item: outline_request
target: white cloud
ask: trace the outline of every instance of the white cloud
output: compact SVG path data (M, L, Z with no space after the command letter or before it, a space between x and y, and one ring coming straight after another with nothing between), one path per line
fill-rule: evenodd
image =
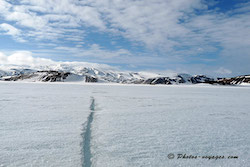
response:
M207 7L199 0L188 0L190 1L182 0L175 1L171 0L162 0L152 1L148 0L144 1L134 1L130 0L122 1L111 1L105 0L103 1L92 1L92 5L96 7L103 15L105 19L110 25L111 30L116 33L118 33L131 40L134 41L140 42L150 48L156 48L160 50L165 49L163 50L171 51L178 43L179 38L185 36L190 33L190 30L185 27L180 23L180 19L182 19L188 15L193 13L195 9L201 9Z
M250 23L246 21L246 20L250 19L250 14L236 14L234 15L229 17L228 14L215 14L217 13L211 14L212 13L194 17L185 25L189 28L193 30L199 31L199 33L193 33L188 37L193 37L192 39L203 43L208 42L206 43L213 42L217 42L219 47L220 46L226 49L230 49L231 48L235 49L235 47L242 47L249 46L250 42L250 36L249 32L250 28ZM204 42L201 41L203 40Z
M3 24L0 24L0 30L1 30L5 32L5 34L13 36L16 36L20 34L20 31L11 25L5 23L1 23Z
M79 57L88 57L104 59L112 59L116 57L129 56L133 55L132 54L131 52L125 49L112 50L108 50L103 48L97 44L92 44L88 49L84 49L79 46L80 47L65 47L61 46L55 47L56 50L63 51L61 50L70 52Z
M10 9L11 5L7 2L4 0L0 0L0 13L4 13L8 11Z
M166 45L165 47L170 48L176 44L175 40L170 39L190 32L186 28L178 24L178 19L182 18L187 13L192 12L192 9L204 7L200 1L201 0L192 0L188 1L184 0L174 1L159 0L155 1L134 1L130 0L122 1L110 1L106 0L100 1L95 1L91 0L87 1L65 0L55 0L51 1L43 0L22 0L19 5L14 5L7 1L1 0L1 4L3 5L1 13L5 20L14 22L18 25L28 28L26 31L26 37L37 37L41 39L48 38L51 40L61 38L65 35L66 27L77 30L78 34L72 35L73 38L83 33L83 32L75 28L83 26L92 26L97 28L102 31L108 31L119 34L134 41L142 42L148 46L153 47L162 45ZM55 34L51 37L52 33ZM39 12L43 14L38 14Z
M2 53L0 51L0 64L5 64L7 61L7 56L6 56Z
M84 32L81 27L85 26L87 27L92 26L97 28L101 30L105 29L105 24L100 18L100 13L94 8L87 5L82 5L77 2L79 1L69 0L55 0L51 1L43 0L22 0L14 5L10 2L12 1L0 0L0 16L6 21L14 23L22 28L24 35L27 39L30 38L37 40L50 40L56 42L61 38L62 39L70 41L75 41L81 36L83 37Z
M225 67L221 67L215 71L215 73L224 75L226 74L230 74L233 72L231 70L227 69L223 68Z
M0 0L0 13L5 20L15 22L16 25L28 28L23 30L26 37L30 37L37 40L49 39L54 41L62 39L74 42L78 42L83 41L84 33L83 26L90 27L90 26L98 28L101 31L108 31L115 35L119 34L131 40L146 46L149 48L159 50L166 52L170 55L176 54L176 47L190 47L186 50L193 50L193 54L198 54L197 49L201 44L204 46L203 51L207 52L206 46L210 45L214 42L218 42L222 47L239 46L244 44L248 46L250 42L249 33L249 22L245 21L250 19L249 13L241 13L250 7L250 3L245 3L245 5L240 5L233 11L223 14L211 10L207 12L203 9L207 9L208 5L201 0L149 0L141 1L127 0L123 1L119 0L104 0L100 1L90 0L86 1L68 0L55 0L51 1L45 0L21 0L19 5L12 5L10 1ZM203 13L198 15L194 12L198 10L203 10ZM233 13L238 15L232 16Z
M9 35L13 37L13 38L19 42L25 42L25 41L21 36L21 31L13 26L9 24L5 23L1 23L3 24L0 24L0 35L1 33L5 35Z
M0 64L3 65L23 65L34 66L45 65L49 65L54 63L55 62L49 59L41 58L36 58L32 57L32 53L28 51L19 51L7 56L0 52Z
M22 68L25 67L37 68L38 70L42 65L43 67L46 66L49 70L51 66L52 69L57 69L59 70L65 66L63 65L70 65L74 68L82 68L86 67L104 69L109 69L107 70L113 69L117 69L119 68L108 66L110 65L93 63L83 62L71 62L63 61L65 62L59 61L54 61L50 59L37 57L32 56L33 53L29 51L19 51L9 55L3 54L5 53L0 52L0 69L8 69L12 67L13 66L18 66Z
M132 55L128 50L124 49L120 49L112 51L108 50L106 50L101 47L97 44L92 44L94 45L91 45L90 49L86 50L83 50L81 53L82 56L87 56L103 58L104 59L111 58L124 56L128 56Z
M250 3L243 3L238 5L233 9L227 12L221 12L217 9L207 8L211 5L214 5L216 1L193 0L89 0L84 1L74 0L22 0L14 4L12 1L0 0L0 16L2 20L12 27L5 28L4 32L12 36L16 40L33 38L40 45L39 41L47 40L56 45L54 51L63 50L76 56L91 57L101 60L105 60L109 62L128 62L136 65L140 64L152 66L154 63L170 65L173 61L177 63L189 62L193 60L200 62L204 59L204 64L211 60L219 60L218 65L236 71L241 68L242 62L246 64L249 63L250 52L249 48L250 44L250 11ZM155 53L154 56L140 56L134 55L128 49L109 50L99 45L94 44L88 49L83 49L79 46L84 42L86 47L89 43L84 39L90 28L94 27L94 31L104 32L129 39L136 46L145 46ZM67 46L66 42L71 42L76 47L71 47ZM211 58L200 56L208 53L213 56ZM244 64L245 72L248 66ZM160 52L161 57L155 56ZM214 56L213 53L219 53Z

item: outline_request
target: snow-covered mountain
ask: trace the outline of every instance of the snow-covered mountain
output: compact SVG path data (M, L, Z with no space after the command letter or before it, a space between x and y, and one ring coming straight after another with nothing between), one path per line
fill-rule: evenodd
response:
M102 82L136 84L152 84L150 85L159 84L194 84L201 83L218 84L225 85L246 83L250 83L250 77L249 75L232 78L224 78L216 79L202 75L194 75L194 76L187 74L176 74L175 76L171 77L166 76L154 73L144 72L134 72L120 71L114 68L103 66L98 65L93 66L79 63L63 63L49 66L28 67L26 66L0 66L0 80L5 81L19 81L42 82Z
M102 82L125 83L134 83L138 81L144 80L150 77L159 77L160 75L152 73L144 72L128 72L120 71L114 68L98 65L92 66L79 63L80 64L70 63L64 63L60 64L49 66L29 67L29 68L22 66L9 66L0 68L0 80L7 81L30 81L35 82L39 81L46 82L57 82L61 81L68 82L80 81L85 82Z

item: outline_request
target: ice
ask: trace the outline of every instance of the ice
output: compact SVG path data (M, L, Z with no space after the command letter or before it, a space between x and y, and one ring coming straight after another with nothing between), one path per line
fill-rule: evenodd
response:
M133 167L142 166L218 166L247 167L250 163L249 157L250 145L250 127L249 104L250 87L240 86L181 85L164 86L136 85L103 84L27 83L0 82L0 161L0 166L85 166L108 167L129 166ZM199 159L176 159L177 154L181 154L205 156L238 156L238 159L219 159L215 160ZM170 153L175 155L174 159L167 158Z

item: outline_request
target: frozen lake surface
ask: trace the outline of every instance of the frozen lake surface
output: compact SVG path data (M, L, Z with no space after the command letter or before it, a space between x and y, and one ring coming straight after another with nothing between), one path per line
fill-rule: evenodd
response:
M152 86L140 85L71 84L55 83L51 84L45 83L30 83L0 82L0 166L58 166L75 167L79 166L114 167L122 166L126 167L149 166L155 167L178 166L218 166L247 167L250 163L250 102L250 87L211 86L207 85ZM225 156L216 160L201 156ZM186 158L178 158L178 154L186 154ZM228 158L228 156L238 156L238 158ZM187 159L191 154L194 159Z

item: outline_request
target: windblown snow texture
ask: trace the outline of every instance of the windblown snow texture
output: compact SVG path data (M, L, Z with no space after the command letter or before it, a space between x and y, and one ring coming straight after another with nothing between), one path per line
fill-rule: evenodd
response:
M0 121L0 166L80 166L108 167L129 166L133 167L142 166L197 166L248 167L250 163L249 156L250 120L249 105L250 87L216 86L203 85L167 86L127 85L116 85L88 84L84 85L55 83L32 83L0 82L0 110L1 114ZM219 155L230 156L238 156L238 159L207 160L197 159L187 159L183 160L177 159L168 159L169 152L175 155L179 153L206 156ZM96 101L101 110L96 113Z

